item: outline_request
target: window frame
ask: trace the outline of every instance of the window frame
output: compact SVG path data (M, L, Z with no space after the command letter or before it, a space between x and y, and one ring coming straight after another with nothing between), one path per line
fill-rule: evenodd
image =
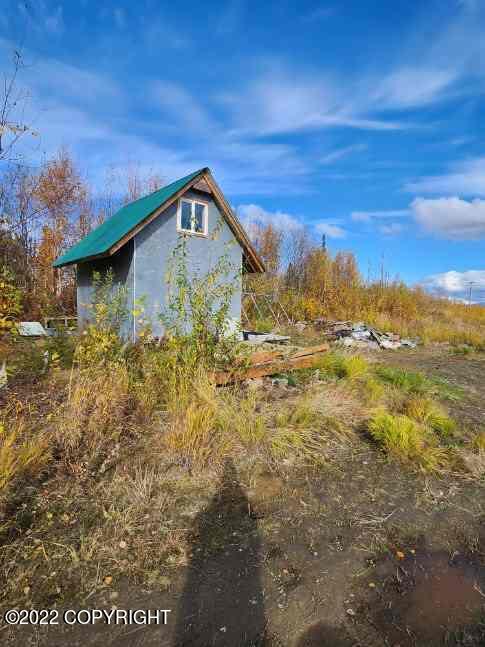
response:
M187 198L184 197L179 199L177 210L177 232L195 236L204 237L208 237L208 203L199 199ZM182 203L184 202L191 205L191 226L193 226L195 221L195 205L197 204L203 206L203 231L196 231L192 229L186 229L182 227Z

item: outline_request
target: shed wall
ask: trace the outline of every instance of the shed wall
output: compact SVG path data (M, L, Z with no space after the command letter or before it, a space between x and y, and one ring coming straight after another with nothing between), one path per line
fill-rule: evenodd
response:
M163 326L160 320L160 313L165 312L168 304L168 294L167 275L170 259L179 239L176 223L177 203L169 207L134 237L134 301L144 296L145 302L144 318L150 322L155 336L163 336ZM235 282L236 288L232 298L229 317L239 323L241 315L241 283L242 249L210 195L203 192L188 190L184 197L198 199L208 204L208 237L187 234L187 266L189 274L205 275L214 265L222 255L227 254L230 262L237 270L227 277L221 277L221 281ZM217 237L211 236L219 223L220 228ZM139 324L135 322L135 335L138 331Z
M115 254L108 258L85 262L77 265L77 304L78 326L81 331L93 320L92 310L89 306L93 299L93 285L92 280L93 272L99 272L103 275L112 267L114 275L114 288L125 285L126 291L127 318L123 324L121 332L123 336L130 339L133 328L133 317L132 312L134 279L133 268L133 255L134 245L132 239Z

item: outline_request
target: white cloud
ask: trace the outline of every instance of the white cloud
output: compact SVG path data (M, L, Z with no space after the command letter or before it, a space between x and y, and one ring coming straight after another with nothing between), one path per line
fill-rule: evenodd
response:
M325 165L330 164L334 162L355 152L360 152L367 149L367 145L363 144L358 144L340 148L333 151L327 154L320 159L320 163Z
M302 222L296 217L284 212L280 211L271 212L256 204L243 204L238 206L236 210L239 217L247 229L251 229L252 226L260 224L265 225L272 225L283 230L299 229L303 226Z
M468 295L471 283L473 297L473 291L485 289L485 270L469 270L463 272L453 271L449 271L442 273L434 274L424 279L423 283L427 288L446 295Z
M453 163L449 172L442 175L424 177L419 180L406 184L404 188L407 192L436 194L443 194L474 195L485 196L485 157L478 157Z
M485 237L485 200L476 199L469 202L456 197L434 199L416 198L411 204L415 220L424 230L441 236L445 238L457 240L477 240Z
M347 232L344 228L340 226L340 220L327 220L325 221L321 221L315 224L315 228L318 233L323 234L331 238L335 238L339 239L347 237Z
M403 209L399 210L392 210L370 211L353 211L351 214L351 219L356 222L370 222L374 219L380 219L395 218L408 217L411 213L409 209Z

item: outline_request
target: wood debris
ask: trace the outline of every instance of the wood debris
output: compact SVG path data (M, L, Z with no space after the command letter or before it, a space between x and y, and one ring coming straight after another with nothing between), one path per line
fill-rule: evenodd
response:
M305 368L311 368L319 362L329 348L328 344L320 344L320 345L303 348L288 355L283 350L279 351L265 351L254 353L250 356L248 364L242 367L235 366L233 370L217 371L213 372L213 379L217 385L223 385L235 382L288 372L293 370Z

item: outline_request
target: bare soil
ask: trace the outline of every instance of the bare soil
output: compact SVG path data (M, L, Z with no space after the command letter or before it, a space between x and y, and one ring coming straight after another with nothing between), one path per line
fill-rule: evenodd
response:
M285 465L279 473L259 471L227 462L214 492L195 516L187 518L189 543L186 566L174 570L167 591L161 592L121 581L76 607L94 608L171 609L167 626L54 626L35 629L0 626L0 642L13 645L46 645L196 647L291 647L485 645L485 492L482 483L453 475L442 477L420 475L388 460L362 436L338 450L338 456L322 469L302 471ZM375 360L443 378L464 391L461 399L447 404L457 421L476 426L485 424L484 392L485 356L457 357L444 348L378 353ZM325 394L330 407L332 391Z

